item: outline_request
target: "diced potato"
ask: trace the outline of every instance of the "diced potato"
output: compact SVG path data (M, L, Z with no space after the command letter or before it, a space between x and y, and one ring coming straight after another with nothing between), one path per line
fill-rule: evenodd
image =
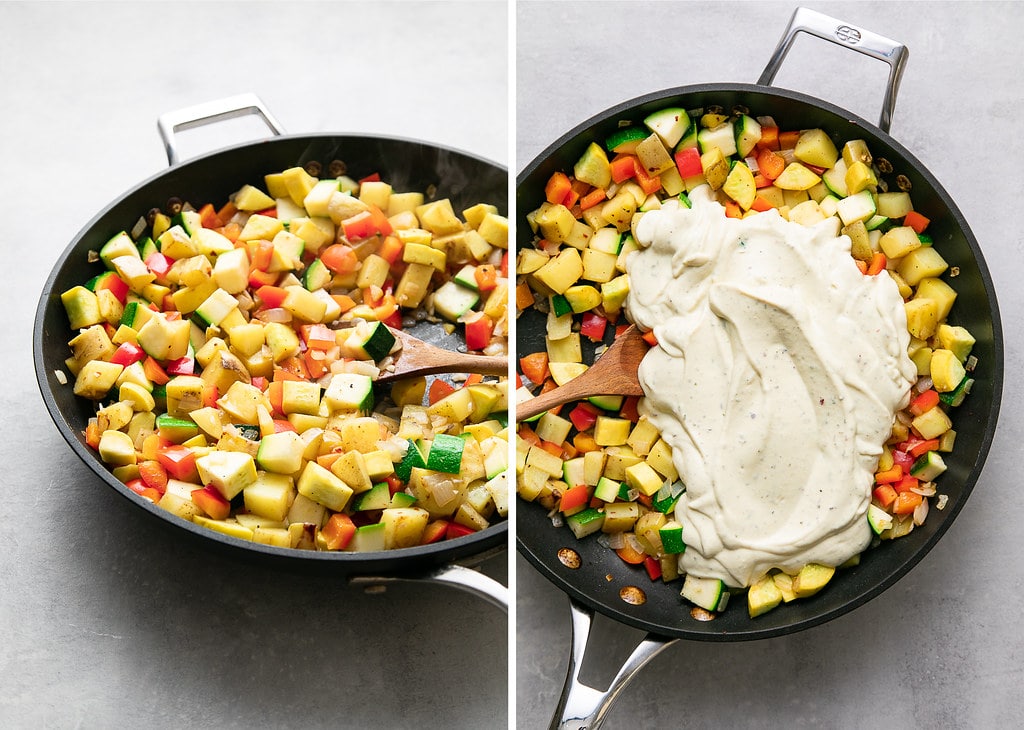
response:
M944 281L937 278L930 277L920 280L914 299L927 299L935 302L937 320L945 320L949 314L957 296L956 291Z
M838 150L826 132L821 129L811 129L803 132L800 136L794 149L794 157L803 162L821 168L830 168L834 166L839 156Z
M933 300L926 298L914 298L904 304L906 312L908 330L912 336L922 339L928 339L935 333L939 320L938 304Z
M582 259L579 252L573 248L565 248L560 251L558 255L546 262L533 276L551 291L559 294L563 293L580 279L584 269Z
M599 446L612 446L626 444L631 428L631 422L626 419L600 415L597 419L594 429L594 436L595 440Z
M895 259L905 256L922 245L915 230L907 226L893 227L882 236L878 243L888 259Z

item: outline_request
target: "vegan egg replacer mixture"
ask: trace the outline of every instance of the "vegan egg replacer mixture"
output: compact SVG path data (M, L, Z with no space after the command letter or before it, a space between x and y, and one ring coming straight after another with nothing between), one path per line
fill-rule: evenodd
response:
M639 406L672 448L675 465L687 488L674 508L688 547L679 560L685 573L746 587L773 567L795 572L809 563L839 565L868 547L871 533L866 517L874 471L897 410L906 406L917 371L906 353L909 340L902 298L891 278L864 276L852 263L849 238L839 236L835 218L810 228L786 221L776 211L748 218L729 218L705 185L691 193L692 209L673 201L642 216L635 235L642 248L626 262L631 285L627 306L633 320L658 338L640 366L640 377L646 396Z

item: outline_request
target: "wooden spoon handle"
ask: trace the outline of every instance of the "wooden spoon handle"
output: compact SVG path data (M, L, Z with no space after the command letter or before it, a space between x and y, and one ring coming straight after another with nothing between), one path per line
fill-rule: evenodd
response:
M644 394L638 383L625 379L609 379L607 370L592 368L563 385L540 395L516 406L516 420L521 421L527 420L554 407L569 402L599 395L616 395L639 396Z

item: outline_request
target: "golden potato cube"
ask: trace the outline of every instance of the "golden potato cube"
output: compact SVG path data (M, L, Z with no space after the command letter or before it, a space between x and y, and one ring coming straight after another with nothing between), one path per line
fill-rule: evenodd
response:
M956 291L941 279L929 277L921 280L918 285L914 299L928 299L935 302L937 309L937 319L941 321L946 319L949 314L957 296Z
M906 314L908 331L915 337L922 339L928 339L934 334L939 321L938 306L934 300L926 298L915 298L904 303Z

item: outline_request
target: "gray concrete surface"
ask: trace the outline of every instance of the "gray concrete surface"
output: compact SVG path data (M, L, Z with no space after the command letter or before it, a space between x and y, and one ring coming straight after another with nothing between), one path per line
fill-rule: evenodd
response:
M628 685L607 718L605 728L971 728L1019 726L1024 703L1019 690L1024 674L1024 642L1018 620L1024 582L1024 564L1017 526L1024 516L1019 494L1022 416L1020 317L1022 313L1022 236L1018 219L1024 149L1018 127L1024 108L1019 35L1024 26L1024 3L806 2L808 6L904 42L911 50L891 132L935 174L957 203L982 246L996 285L1006 333L1006 379L1002 411L992 451L977 487L957 521L932 552L899 583L868 604L834 622L785 638L748 643L678 643L657 657ZM517 7L517 67L516 170L520 170L563 133L609 106L658 89L707 82L755 82L781 35L796 2L721 2L544 3L519 0ZM519 728L547 727L563 680L569 649L568 599L521 558L517 559L517 704ZM869 119L878 119L887 66L805 36L799 38L775 84L821 97ZM584 674L594 686L603 687L640 633L602 620L596 629L602 650Z
M0 477L0 726L7 728L193 728L376 727L506 727L508 715L506 614L474 596L436 585L395 585L382 595L368 595L336 578L309 578L232 560L161 528L94 476L64 443L43 407L32 369L30 331L43 281L68 242L110 201L167 166L155 121L164 112L250 90L259 94L289 132L367 133L416 138L467 150L508 165L507 7L502 3L149 3L2 3L0 21L6 39L0 48L0 195L7 215L0 237L7 262L0 272L5 385L0 391L0 461L7 465ZM185 132L180 137L186 157L265 133L253 117L218 130ZM504 583L508 577L508 553L487 561L483 571Z

